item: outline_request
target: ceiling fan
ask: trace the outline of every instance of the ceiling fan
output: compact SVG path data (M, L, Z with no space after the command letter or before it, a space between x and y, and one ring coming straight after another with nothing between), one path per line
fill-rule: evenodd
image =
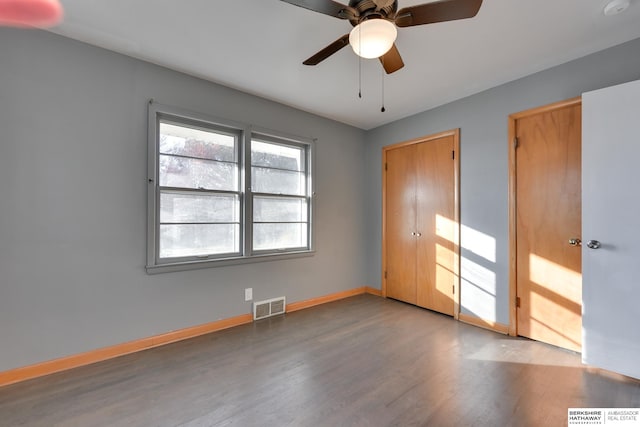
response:
M287 3L341 19L349 20L353 28L351 32L341 37L303 62L304 65L316 65L349 44L351 45L355 53L364 58L379 58L387 74L393 73L403 67L404 63L395 44L397 33L396 27L407 27L469 18L474 17L478 12L483 0L442 0L408 7L398 10L398 0L350 0L348 6L329 0L280 0Z

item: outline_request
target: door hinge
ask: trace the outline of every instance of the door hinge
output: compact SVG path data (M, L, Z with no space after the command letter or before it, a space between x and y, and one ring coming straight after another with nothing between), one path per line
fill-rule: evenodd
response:
M452 150L452 159L456 160L455 159L455 150Z
M387 271L384 271L384 278L387 279Z
M519 141L518 137L514 137L513 142L514 148L516 148L516 150L519 146Z
M455 294L455 285L452 285L452 294L456 295Z
M515 300L515 302L516 308L520 308L521 306L521 301L520 297L516 297Z

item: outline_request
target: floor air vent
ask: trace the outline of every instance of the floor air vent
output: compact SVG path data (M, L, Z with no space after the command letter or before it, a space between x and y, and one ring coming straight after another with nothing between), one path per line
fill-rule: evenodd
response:
M254 320L257 320L285 313L286 304L285 297L280 297L271 299L257 302L254 302L253 307L253 316Z

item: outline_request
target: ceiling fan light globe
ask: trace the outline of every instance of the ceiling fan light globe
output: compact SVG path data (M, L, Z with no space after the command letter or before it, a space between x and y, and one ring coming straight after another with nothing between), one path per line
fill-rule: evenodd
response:
M352 29L349 36L349 41L352 48L355 53L360 56L367 59L377 58L383 55L389 51L393 45L397 37L397 30L395 25L391 22L385 19L370 19L362 22Z

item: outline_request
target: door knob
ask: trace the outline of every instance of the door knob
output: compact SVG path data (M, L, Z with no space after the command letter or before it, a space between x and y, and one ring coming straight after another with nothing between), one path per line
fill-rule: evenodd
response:
M587 247L591 249L597 249L601 247L601 243L599 241L595 240L589 240L587 243Z
M572 238L570 239L569 240L569 244L572 246L581 246L581 239L577 238Z

